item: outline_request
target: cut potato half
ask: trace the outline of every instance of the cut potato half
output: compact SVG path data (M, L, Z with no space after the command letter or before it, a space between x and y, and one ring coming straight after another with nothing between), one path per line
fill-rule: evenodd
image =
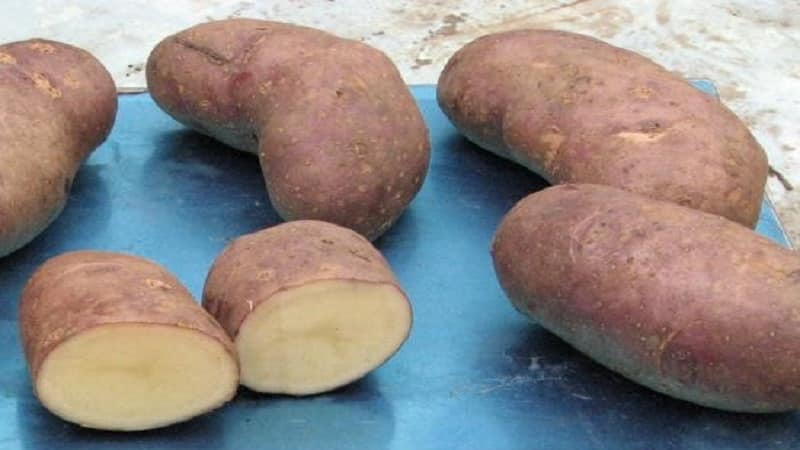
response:
M37 269L28 281L19 304L19 322L21 342L36 395L45 407L59 417L89 428L129 431L155 428L186 420L214 409L232 398L237 391L239 368L234 344L217 321L200 306L178 279L154 262L134 256L108 252L78 251L63 254L50 259Z
M241 384L258 392L298 395L316 394L337 388L362 377L382 364L396 352L409 335L412 321L411 305L384 257L367 239L352 230L322 221L300 220L285 223L237 238L216 259L208 275L204 289L203 305L216 319L234 341L239 359Z
M261 303L245 320L235 341L241 365L241 383L251 389L262 392L302 395L324 392L349 383L362 377L391 357L407 338L411 324L411 310L404 294L393 285L346 280L325 280L280 291L268 300Z
M234 396L238 385L237 365L235 360L220 342L194 330L177 327L139 323L122 323L95 327L66 340L52 351L42 364L36 384L36 390L42 403L56 415L86 427L113 430L141 430L159 427L186 420L222 405Z

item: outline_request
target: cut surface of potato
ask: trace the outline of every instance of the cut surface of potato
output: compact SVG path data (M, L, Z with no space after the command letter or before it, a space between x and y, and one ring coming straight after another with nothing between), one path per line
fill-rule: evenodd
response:
M323 392L360 378L392 356L406 339L411 325L411 310L405 296L394 285L345 280L326 280L283 290L259 305L242 324L235 342L240 359L242 384L257 391L301 395Z
M207 411L220 406L228 400L238 384L237 367L224 346L218 341L194 330L168 326L139 323L122 323L95 327L68 339L52 351L40 369L36 389L41 400L56 415L86 427L116 430L137 430L154 428L189 419L199 411Z

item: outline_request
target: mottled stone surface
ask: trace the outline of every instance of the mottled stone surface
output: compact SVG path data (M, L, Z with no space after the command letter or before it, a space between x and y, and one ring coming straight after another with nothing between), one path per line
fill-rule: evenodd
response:
M35 0L7 0L0 21L0 42L39 36L75 44L94 52L108 67L122 89L141 89L144 85L143 67L150 49L165 36L202 21L232 17L248 17L287 21L322 28L346 37L360 39L387 52L396 61L407 83L434 83L447 58L463 44L482 34L524 27L555 28L584 33L639 52L686 76L713 78L727 104L745 120L768 153L771 165L786 177L787 182L799 188L791 192L773 175L767 187L794 242L800 242L800 128L795 125L800 121L800 3L772 0L755 2L740 0L626 2L619 0L574 0L570 1L518 0L493 1L453 0L395 2L384 0L375 1L365 8L359 0L276 0L268 2L244 1L179 0L164 2L130 0L126 2Z

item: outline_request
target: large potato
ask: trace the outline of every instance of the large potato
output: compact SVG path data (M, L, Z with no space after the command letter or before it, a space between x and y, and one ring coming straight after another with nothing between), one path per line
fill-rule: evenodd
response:
M644 57L586 36L551 30L520 30L489 35L475 40L454 54L439 79L438 100L443 110L463 134L479 146L524 165L553 183L588 183L609 185L723 216L752 228L757 222L768 170L765 154L743 123L722 104L695 89L683 79Z
M238 385L238 366L234 346L218 323L197 303L183 285L164 269L146 259L120 254L82 251L69 253L51 259L39 268L28 282L21 299L19 322L23 346L37 396L47 409L66 420L91 428L129 431L155 428L186 420L220 406L235 395Z
M238 238L217 258L208 276L203 294L203 304L219 321L235 342L239 356L242 384L255 391L296 395L316 394L336 388L360 378L386 361L398 350L409 334L412 318L410 304L382 255L364 238L351 230L325 222L304 220L286 223Z
M518 203L503 220L495 236L493 246L494 264L499 281L517 309L600 363L641 384L674 397L725 410L756 412L784 411L800 407L800 256L739 225L724 218L605 186L589 185L562 185L532 194Z
M107 137L115 118L117 101L115 85L105 68L88 52L62 43L37 39L0 45L0 256L4 256L25 245L45 229L63 209L75 174L84 160Z
M285 219L319 219L349 227L372 239L383 233L399 216L421 187L429 162L429 144L427 130L417 106L393 63L381 52L367 45L310 28L259 20L233 19L198 25L162 40L149 56L146 73L149 89L158 105L180 122L236 148L258 154L271 201L278 213Z

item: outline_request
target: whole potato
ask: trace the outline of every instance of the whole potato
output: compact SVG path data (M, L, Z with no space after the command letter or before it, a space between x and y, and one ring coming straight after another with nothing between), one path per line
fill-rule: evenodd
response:
M22 247L43 231L59 214L64 207L75 175L84 160L108 136L115 118L117 106L116 88L111 77L104 67L88 52L63 43L38 39L0 45L0 256L6 255Z
M165 39L153 50L148 60L146 73L149 89L157 104L177 120L238 149L258 153L271 202L285 220L318 219L349 227L373 240L388 229L411 201L422 185L429 163L428 133L419 110L395 66L382 52L362 43L337 37L319 30L282 23L244 19L232 19L198 25Z
M723 216L752 228L757 222L768 171L766 156L745 125L724 105L697 90L679 76L640 55L579 34L548 30L520 30L488 35L471 42L453 55L441 75L437 95L442 109L464 135L481 147L526 166L553 183L588 183L608 185Z
M598 362L639 383L671 396L720 409L751 412L774 412L800 408L800 256L735 223L724 218L609 187L596 185L562 185L532 194L519 202L503 220L494 238L492 251L498 280L517 309Z

